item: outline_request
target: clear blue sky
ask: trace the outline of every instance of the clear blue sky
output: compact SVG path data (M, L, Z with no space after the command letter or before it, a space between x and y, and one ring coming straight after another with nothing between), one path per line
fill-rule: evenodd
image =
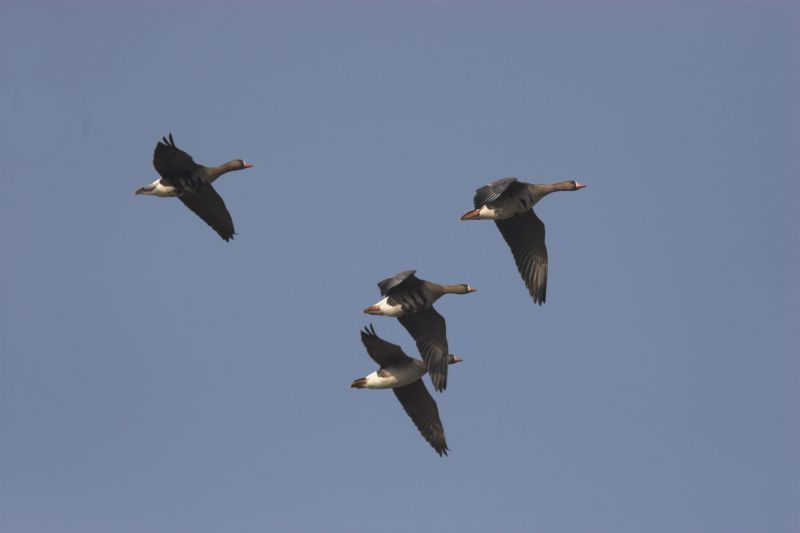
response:
M0 242L0 529L3 533L346 532L795 532L800 530L799 144L800 140L800 8L795 4L614 5L497 4L212 4L32 5L5 2L0 7L0 148L2 171ZM396 320L360 314L378 299L377 280L410 267L431 281L473 284L478 293L442 299L451 349L466 361L452 369L448 391L437 397L452 454L441 460L422 439L390 392L350 390L349 381L374 370L357 333L371 321L380 335L416 355L412 340ZM589 188L548 197L536 209L547 225L550 271L547 305L533 306L493 223L459 223L477 186L509 174L539 183L576 178ZM256 166L218 181L240 235L228 245L175 200L133 196L134 190L156 178L151 162L155 142L168 132L202 164L245 158Z

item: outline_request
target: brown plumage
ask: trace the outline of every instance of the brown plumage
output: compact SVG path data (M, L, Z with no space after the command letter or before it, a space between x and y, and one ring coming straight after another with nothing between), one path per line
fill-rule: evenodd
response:
M514 178L504 178L477 189L474 199L474 209L464 214L460 220L470 220L489 219L494 220L501 234L511 250L519 272L534 302L540 305L546 301L546 295L548 272L548 256L545 241L545 226L532 209L535 204L545 196L555 191L572 191L582 189L584 185L571 180L550 184L533 184L521 182Z
M154 195L164 197L176 196L193 212L203 220L226 241L232 239L235 234L232 218L223 200L212 186L213 182L224 173L249 168L253 166L240 159L232 160L225 164L214 167L208 167L195 163L190 155L176 147L171 133L157 144L154 151L153 164L161 178L150 185L137 190L136 194Z
M448 366L447 358L449 351L446 333L446 325L444 317L433 308L433 303L446 294L468 294L476 290L466 284L444 285L417 278L414 270L408 270L385 279L377 284L382 295L387 297L384 302L365 308L364 313L380 315L395 316L407 330L415 340L418 348L428 366L428 372L435 390L442 392L446 389Z
M421 361L408 357L398 345L390 343L377 336L373 327L371 326L361 331L361 338L369 356L380 366L376 376L383 378L395 376L401 379L406 372L413 376L420 376L408 383L400 386L389 387L381 383L371 383L372 375L354 380L351 385L352 388L391 388L405 411L421 434L440 456L447 455L448 448L437 405L427 390L421 378L425 371L425 364ZM447 364L455 364L462 360L458 357L448 353Z

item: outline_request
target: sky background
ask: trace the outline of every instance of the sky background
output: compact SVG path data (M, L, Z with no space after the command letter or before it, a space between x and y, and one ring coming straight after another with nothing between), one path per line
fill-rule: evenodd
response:
M367 4L4 4L0 5L0 217L0 529L4 533L308 532L800 532L800 231L798 220L800 113L800 6L789 4ZM436 306L447 319L450 350L464 358L437 399L452 454L441 460L420 436L390 391L350 390L350 381L376 369L360 344L359 329L372 322L379 335L417 357L413 341L395 319L360 314L379 299L376 282L410 267L430 281L472 284L476 294L444 297ZM539 183L573 179L589 184L583 191L550 195L535 208L547 226L550 269L547 304L534 306L493 223L460 221L478 186L507 175ZM255 163L254 169L226 175L215 185L233 215L238 237L227 244L176 200L133 196L135 189L156 179L151 151L169 132L199 163L215 165L236 157Z

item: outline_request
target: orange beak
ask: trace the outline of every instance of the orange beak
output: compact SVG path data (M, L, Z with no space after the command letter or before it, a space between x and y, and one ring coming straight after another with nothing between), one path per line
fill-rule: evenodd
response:
M372 305L363 310L364 315L365 314L378 315L382 315L380 308L378 305Z
M468 212L461 216L460 220L464 221L465 220L471 220L478 219L480 215L480 209L475 209L473 210Z

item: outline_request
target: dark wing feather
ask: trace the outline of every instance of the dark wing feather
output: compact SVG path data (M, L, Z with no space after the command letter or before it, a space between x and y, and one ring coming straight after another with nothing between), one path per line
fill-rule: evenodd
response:
M535 303L540 305L545 302L548 266L547 250L545 244L545 226L531 209L523 214L508 219L495 221L500 232L511 249L515 262L529 292Z
M230 214L226 207L224 202L220 195L215 191L211 185L205 185L193 193L186 193L179 197L184 204L217 232L226 242L232 239L235 233L233 222Z
M153 163L156 170L163 178L173 183L179 182L188 178L199 165L195 163L190 155L176 147L170 133L169 138L165 138L157 144L154 153Z
M443 427L436 404L421 379L405 386L392 389L404 409L427 442L431 445L440 456L447 455L448 450Z
M448 345L446 335L446 326L445 319L432 306L419 312L398 317L398 319L416 341L416 345L428 367L428 372L435 389L440 392L446 390L448 365Z
M497 180L485 186L478 188L474 197L474 206L476 210L500 198L506 191L514 189L521 185L514 176Z
M422 282L414 275L417 270L409 270L397 274L391 277L385 279L379 282L378 285L381 295L385 296L401 290L408 290L420 284Z
M368 328L366 327L361 332L361 339L370 357L382 368L393 366L406 363L410 359L402 350L398 345L386 341L379 337L375 332L374 328L371 324Z

